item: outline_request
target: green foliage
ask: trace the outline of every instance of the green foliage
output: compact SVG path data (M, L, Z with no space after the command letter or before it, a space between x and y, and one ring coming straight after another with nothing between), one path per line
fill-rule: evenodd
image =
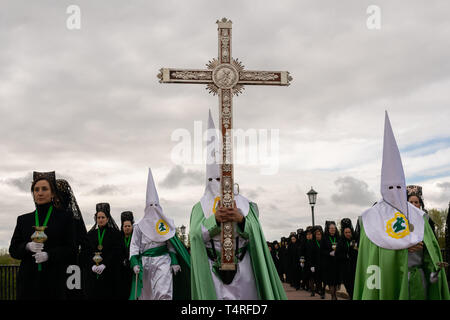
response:
M445 226L448 213L448 209L442 210L435 209L431 209L427 212L435 224L435 234L441 248L445 248Z
M20 260L13 259L8 253L7 249L0 249L0 265L18 265L20 264Z

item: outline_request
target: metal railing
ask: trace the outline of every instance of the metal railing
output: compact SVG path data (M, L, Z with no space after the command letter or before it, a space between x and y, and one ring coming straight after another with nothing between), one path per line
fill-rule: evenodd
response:
M19 268L19 265L0 265L0 300L16 300L16 281Z

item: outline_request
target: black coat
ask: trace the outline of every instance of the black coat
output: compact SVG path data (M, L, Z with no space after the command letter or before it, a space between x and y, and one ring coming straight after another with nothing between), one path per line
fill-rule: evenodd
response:
M337 259L339 267L339 275L340 283L344 283L348 292L348 293L352 295L356 271L356 267L357 261L358 251L354 249L354 247L350 245L350 241L344 238L341 238L337 245L336 254Z
M329 235L324 235L321 242L321 261L323 272L323 279L326 285L337 285L339 282L339 270L336 255L332 256L329 253L333 251L332 246L332 242ZM338 238L336 236L331 238L335 239L337 245Z
M300 270L299 257L300 259L299 250L299 246L296 241L296 244L290 243L288 247L289 267L289 282L296 287L299 285L300 279Z
M38 266L32 256L34 253L26 250L26 244L31 241L31 236L34 232L35 220L35 211L25 214L18 217L15 229L10 243L9 252L12 257L21 261L17 278L17 300L30 299L66 299L66 282L67 276L66 271L71 259L75 253L75 248L73 230L73 222L72 217L65 212L54 207L48 222L47 227L44 232L48 236L48 240L44 243L44 247L43 251L48 253L48 260L42 264L42 271L38 271ZM43 225L50 204L38 206L39 226Z
M124 300L128 300L130 295L132 281L135 280L135 275L131 267L129 257L130 248L126 246L125 239L125 235L121 232L121 241L122 255L120 261L121 261L119 270L120 274L120 278L121 286L119 290L119 298ZM131 237L132 235L128 236Z
M307 281L311 279L312 279L312 273L310 269L311 269L312 265L312 253L314 248L313 247L314 241L312 240L306 240L303 246L303 249L302 254L305 260L305 266L303 269L303 280Z
M95 229L88 232L88 237L90 246L89 251L85 254L90 258L85 266L86 278L87 282L86 284L87 298L91 300L96 299L120 299L120 293L121 283L119 280L121 260L123 253L121 243L121 237L120 232L107 226L102 244L103 248L101 252L101 256L103 260L100 264L104 264L106 268L101 275L98 275L92 271L92 268L95 264L92 259L98 250L98 229ZM102 229L100 231L102 235Z
M307 260L309 261L309 271L312 266L315 270L316 271L311 273L312 277L315 281L323 281L322 268L322 259L320 247L320 243L316 240L310 240L312 241L307 244L308 248L308 256Z

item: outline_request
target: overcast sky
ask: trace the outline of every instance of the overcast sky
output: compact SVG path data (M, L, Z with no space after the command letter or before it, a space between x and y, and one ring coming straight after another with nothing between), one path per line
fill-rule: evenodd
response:
M34 205L29 191L32 171L56 171L58 177L67 179L73 188L87 225L92 226L96 202L110 202L114 219L120 223L120 212L131 209L138 220L143 214L148 166L152 168L163 210L179 225L188 225L191 209L204 193L205 165L200 163L175 163L171 156L178 143L171 138L175 130L186 130L194 137L195 124L201 122L205 131L209 108L218 124L218 100L201 85L160 84L156 76L161 67L206 68L205 64L217 55L217 20L226 17L233 21L233 54L250 70L286 70L295 78L289 87L246 86L243 94L234 99L234 128L278 131L277 173L267 174L261 171L262 163L245 162L235 166L235 178L243 195L258 203L261 223L267 239L274 240L311 223L311 212L306 193L312 186L319 193L315 211L317 223L349 217L355 224L357 216L379 199L384 110L388 110L403 162L407 183L423 185L426 208L446 209L450 198L450 43L450 3L446 1L261 1L60 1L35 1L5 0L0 15L0 248L8 247L18 215L33 211ZM72 14L65 12L71 4L81 9L81 29L69 30L66 24ZM366 11L371 4L380 8L380 29L370 29L367 24L375 15Z

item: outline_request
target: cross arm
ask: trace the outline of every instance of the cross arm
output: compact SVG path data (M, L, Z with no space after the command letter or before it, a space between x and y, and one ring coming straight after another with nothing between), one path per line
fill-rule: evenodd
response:
M292 81L292 77L290 76L289 72L285 71L260 71L244 70L239 72L239 79L238 84L247 85L271 85L286 86L290 85L290 81Z
M212 77L212 70L187 69L162 68L157 76L160 80L159 83L191 83L208 84L213 82Z

